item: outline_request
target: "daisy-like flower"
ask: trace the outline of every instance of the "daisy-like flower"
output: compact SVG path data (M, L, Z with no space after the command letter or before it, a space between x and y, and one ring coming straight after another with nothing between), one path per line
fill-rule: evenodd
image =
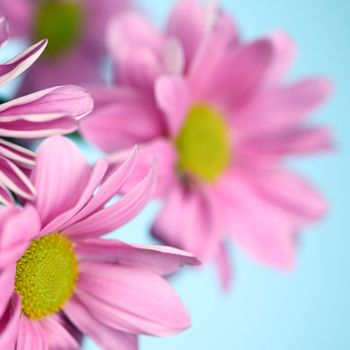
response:
M283 75L293 60L295 48L291 40L284 33L276 33L266 38L247 43L240 41L232 21L228 15L213 8L204 8L195 0L185 0L177 4L163 33L159 32L144 19L133 13L129 13L115 19L109 31L108 43L117 63L115 88L100 88L95 90L96 111L83 121L81 130L86 139L107 152L128 148L135 143L142 145L143 162L138 169L141 174L151 156L157 156L159 167L156 195L164 199L164 205L151 230L155 236L166 243L192 252L203 261L215 260L224 284L228 286L230 274L229 264L225 251L225 241L230 237L257 260L288 270L293 266L296 244L296 235L304 226L321 218L326 209L325 200L302 178L281 166L286 156L312 153L330 149L330 136L328 130L304 124L305 118L326 99L330 90L330 83L317 77L290 84L282 82Z
M103 38L107 24L112 16L127 8L129 0L36 0L32 1L24 0L0 1L0 13L8 18L10 25L11 35L31 43L46 38L50 40L47 49L37 64L27 74L21 86L20 93L27 93L50 86L58 84L83 84L101 81L100 65L105 53Z
M153 169L133 188L121 198L107 207L106 203L114 197L132 170L135 160L135 151L117 171L108 172L108 161L99 159L94 167L90 167L74 144L59 135L45 141L39 149L32 179L37 192L36 200L25 204L23 209L13 207L0 209L0 348L8 350L23 350L80 349L79 345L64 325L68 321L84 334L90 335L103 349L137 350L137 334L163 336L179 332L189 326L190 322L187 312L176 294L162 276L172 273L185 264L197 264L197 260L191 255L177 249L158 246L138 245L129 245L117 240L98 238L125 224L144 207L152 190L154 177Z
M78 120L93 109L93 101L89 93L80 87L70 86L58 86L30 94L0 105L0 203L8 205L14 202L9 190L24 198L31 198L35 191L33 186L28 179L27 174L34 165L35 155L31 151L13 144L3 138L21 138L25 139L46 137L57 134L71 133L77 129ZM48 42L44 39L5 64L0 64L0 87L15 78L25 70L38 58L45 48ZM3 43L7 38L7 25L4 19L0 17L0 42Z

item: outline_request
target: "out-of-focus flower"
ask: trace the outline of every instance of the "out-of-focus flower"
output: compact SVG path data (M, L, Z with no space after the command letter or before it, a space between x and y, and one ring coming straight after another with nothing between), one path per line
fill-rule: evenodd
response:
M107 208L106 205L118 192L132 170L136 155L135 151L118 170L107 173L108 161L99 159L94 167L89 166L76 146L67 139L57 136L45 141L39 149L36 164L31 178L37 191L36 200L26 203L23 209L13 207L0 209L0 286L1 290L0 309L0 348L8 350L17 349L80 349L79 345L63 325L62 320L68 319L81 332L90 336L105 349L115 349L128 350L137 349L137 334L163 336L179 332L190 325L189 316L177 295L162 276L169 275L185 264L197 264L197 260L191 255L174 248L140 245L129 245L116 240L98 238L122 226L141 210L148 200L154 181L154 169L150 170L146 176L127 193Z
M281 78L293 60L295 49L291 40L284 33L276 33L266 38L247 43L241 42L229 15L212 8L204 8L195 0L187 0L177 3L164 33L158 32L144 19L132 13L118 17L111 26L107 40L116 61L116 82L120 85L113 88L101 88L94 91L97 110L83 121L81 130L85 138L105 151L110 152L129 147L134 143L142 144L143 162L139 167L140 174L153 154L158 159L159 167L157 194L166 201L153 227L153 234L163 242L190 251L205 261L215 259L224 285L228 285L230 274L224 243L229 236L257 260L288 270L293 266L296 244L296 235L304 226L321 218L326 209L326 202L304 179L281 166L287 155L310 154L329 149L331 144L329 130L304 124L306 117L327 98L330 91L330 83L317 77L290 84L283 83Z
M34 165L35 156L31 151L7 141L3 138L37 138L73 132L77 129L78 120L92 110L93 102L89 93L80 87L70 86L57 86L22 97L0 105L0 202L8 205L13 202L9 189L24 198L31 198L35 191L26 174ZM0 87L16 77L24 71L38 58L45 48L47 41L44 40L36 44L5 64L0 64ZM1 44L7 37L6 24L5 20L0 18L0 38Z
M105 51L103 37L110 18L126 8L129 0L12 0L0 2L0 13L8 18L10 25L11 35L23 39L31 43L46 38L49 42L47 49L36 65L27 73L20 90L20 94L27 93L58 84L80 84L95 83L101 81L100 67Z

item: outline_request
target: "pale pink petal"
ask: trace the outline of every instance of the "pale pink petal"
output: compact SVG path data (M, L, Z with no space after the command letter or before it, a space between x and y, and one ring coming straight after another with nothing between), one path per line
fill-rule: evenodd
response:
M8 306L9 301L14 292L15 277L16 271L16 266L14 263L13 265L7 268L0 271L0 284L1 288L0 309L0 319L2 318L5 311Z
M8 36L8 23L5 17L0 17L0 46L7 40Z
M153 167L146 176L146 177L114 204L106 208L103 208L85 219L65 229L65 233L73 239L83 239L95 237L109 233L125 224L142 210L147 203L151 195L153 189L155 177L155 170Z
M48 317L40 321L40 325L46 337L47 347L44 349L52 350L50 349L57 350L80 350L80 345L77 341L59 321L54 317Z
M43 227L44 227L52 220L78 203L81 196L90 177L91 170L77 146L72 142L62 137L57 136L44 141L38 150L36 165L31 177L33 183L37 191L37 195L34 201L34 203L39 213Z
M331 85L329 81L323 79L315 78L302 81L283 88L270 89L263 92L254 100L236 114L235 126L240 130L241 137L261 136L265 133L269 133L282 130L286 130L297 125L307 117L327 99L331 91ZM260 116L263 112L263 118Z
M169 275L186 265L199 265L198 260L192 255L184 251L175 248L162 246L140 245L136 245L126 244L120 241L103 239L89 239L78 244L76 250L80 261L96 261L114 263L126 266L142 268L149 270L161 275Z
M105 174L106 176L107 167L104 171L99 178L98 183L102 182L101 183L97 191L94 191L91 187L90 199L88 203L84 202L82 203L86 204L83 208L79 207L80 211L75 215L69 214L68 219L65 223L64 228L69 227L95 213L103 208L107 202L113 198L118 193L132 171L134 167L136 160L138 152L137 146L133 150L129 155L125 162L120 165L116 171L115 171L102 183L103 178ZM92 197L93 192L94 192L94 196ZM95 187L97 187L97 181Z
M1 231L0 240L0 269L10 265L17 261L23 254L30 243L30 240L37 235L40 230L40 220L36 211L33 207L28 206L23 209L19 209L14 207L8 208L2 208L0 212L0 217L3 221L0 225L0 233Z
M80 330L92 338L95 342L106 350L115 350L116 348L119 350L137 350L138 348L137 336L116 330L106 326L103 322L99 322L86 307L82 303L77 296L73 296L66 304L64 307L65 312L71 321Z
M35 153L23 147L17 145L13 143L0 139L0 156L2 156L6 158L16 164L20 166L21 168L32 169L35 163Z
M219 276L221 284L221 285L224 291L229 290L230 287L232 282L232 270L231 263L228 250L227 249L224 244L221 244L216 255L214 260Z
M38 121L40 121L40 114L44 121L45 120L44 115L49 114L60 114L64 116L79 119L88 113L93 109L93 99L88 91L79 87L71 85L66 86L59 86L50 88L21 97L0 105L0 121L4 115L5 116L16 115L14 116L38 115Z
M155 88L155 94L158 105L163 112L167 122L169 132L171 136L177 135L187 116L190 104L190 95L188 87L185 80L180 77L162 76L156 81Z
M47 40L43 40L32 46L16 57L5 64L0 64L0 87L7 83L9 81L15 78L26 70L34 61L38 59L41 54L44 50L47 44Z
M250 255L259 261L284 269L291 269L294 263L296 244L295 238L297 227L294 221L283 209L260 196L256 189L245 179L242 176L230 174L220 181L220 189L217 194L220 198L223 209L226 208L226 222L235 241L238 244Z
M21 305L20 298L15 294L13 297L12 302L9 304L7 309L0 319L0 349L9 350L14 350L17 338L19 324L21 311Z
M165 128L164 121L162 121L162 116L157 110L152 101L150 101L141 94L126 88L114 88L108 89L102 89L94 90L93 94L96 99L96 109L88 116L81 121L80 130L85 139L107 152L111 152L120 149L148 141L162 134Z
M273 61L273 46L270 39L260 39L237 50L227 50L227 53L222 53L215 61L214 59L212 65L206 68L202 66L203 72L197 72L191 79L195 85L195 97L200 100L210 101L219 105L224 109L228 109L237 108L253 96L262 86L265 82L266 76Z
M184 73L185 66L185 62L184 51L182 46L180 42L177 38L169 38L165 43L163 57L164 66L167 74L176 75L180 75Z
M43 329L41 325L38 321L33 321L29 319L24 315L22 313L20 320L18 330L17 342L16 346L16 350L49 350L47 340L50 335L49 334L45 334Z
M8 189L0 182L0 205L11 206L15 205L15 203L14 199Z
M295 218L298 223L302 224L315 222L320 219L326 214L328 207L327 201L320 193L301 177L289 171L285 171L280 169L269 169L259 171L259 177L252 173L246 175L250 180L257 187L264 198L279 207L290 213L291 218Z
M205 11L198 0L180 0L175 6L170 17L166 31L168 36L177 38L180 42L184 50L186 66L191 62L206 31Z
M136 334L140 333L161 336L169 335L182 331L190 326L190 320L186 310L179 299L177 295L167 282L156 274L147 270L122 266L99 263L89 263L85 262L80 265L81 273L77 290L77 294L91 314L101 322L111 327Z
M221 241L220 209L213 200L209 194L199 189L185 189L174 187L165 200L164 205L156 219L152 228L152 232L155 237L168 245L178 247L192 253L202 261L206 261L213 258Z

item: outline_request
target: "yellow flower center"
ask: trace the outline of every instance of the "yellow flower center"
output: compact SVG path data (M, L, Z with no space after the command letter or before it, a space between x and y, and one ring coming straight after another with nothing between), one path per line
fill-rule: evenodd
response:
M183 126L176 138L175 142L179 155L179 162L178 164L180 171L189 173L197 176L203 180L211 182L216 180L224 171L229 165L231 158L230 142L228 128L222 115L217 110L210 106L205 104L195 104L190 110Z
M28 318L37 320L48 316L61 310L66 301L70 299L74 291L78 275L78 261L71 241L67 238L59 233L53 233L33 240L30 246L25 253L17 263L16 268L15 291L21 296L22 310Z
M60 56L70 50L76 44L80 37L83 21L83 13L79 1L71 1L50 0L44 1L38 6L34 23L33 33L36 40L40 40L46 38L49 40L48 45L45 51L44 55L50 58L55 58Z

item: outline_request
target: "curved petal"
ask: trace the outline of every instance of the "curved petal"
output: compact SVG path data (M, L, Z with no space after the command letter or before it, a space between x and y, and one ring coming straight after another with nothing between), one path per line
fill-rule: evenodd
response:
M5 17L0 17L0 46L7 40L8 36L8 23Z
M107 326L103 323L98 321L84 305L77 296L73 296L66 304L64 307L65 312L71 321L78 329L92 338L95 342L106 350L115 350L116 348L119 350L137 350L138 346L137 337L134 335L118 331Z
M12 303L9 304L7 309L0 319L0 349L14 350L17 338L18 331L20 318L21 309L21 305L20 298L15 294L12 299Z
M189 110L190 100L189 90L185 80L180 77L162 76L156 81L155 90L156 99L159 107L164 113L170 135L175 136L183 125Z
M2 318L5 311L8 306L9 302L10 299L14 292L15 277L16 271L16 267L14 263L13 265L7 268L0 271L0 286L1 290L0 309L0 319Z
M26 316L22 315L21 316L19 323L17 341L17 345L16 350L48 350L48 344L47 337L49 337L49 334L45 334L43 328L42 330L41 324L37 321L33 321L29 319Z
M134 187L131 191L127 193L119 200L114 204L107 208L103 208L95 213L65 229L65 233L70 237L76 240L78 240L95 237L109 233L125 224L132 218L139 213L141 209L145 206L149 199L154 186L155 174L155 170L153 167L143 180Z
M93 90L93 94L96 99L96 109L88 116L81 121L80 126L80 131L85 139L107 152L111 152L148 141L162 134L165 128L164 122L161 114L157 110L155 105L141 94L124 87L117 88Z
M12 196L8 189L0 182L0 205L10 206L14 206L15 204L14 198Z
M47 40L42 40L29 48L5 64L0 64L0 87L7 83L9 81L15 78L26 70L34 61L38 59L41 54L44 50L47 44Z
M77 146L72 142L62 137L56 136L44 141L38 149L36 165L31 176L32 181L37 191L37 196L33 202L37 209L41 219L44 228L49 222L77 204L84 190L90 175L91 170Z
M84 262L80 265L81 273L76 293L93 316L101 322L113 328L136 334L140 333L163 336L177 333L189 327L190 323L189 315L176 294L167 282L156 274L147 270L116 265Z
M192 255L184 251L172 247L145 245L136 245L126 244L120 241L104 239L90 239L82 242L76 247L76 251L81 261L95 261L113 263L117 263L124 266L143 268L154 272L160 275L169 275L186 265L199 265L199 261Z
M35 163L35 153L23 147L17 145L13 143L0 139L0 156L2 156L20 166L21 168L32 169Z

